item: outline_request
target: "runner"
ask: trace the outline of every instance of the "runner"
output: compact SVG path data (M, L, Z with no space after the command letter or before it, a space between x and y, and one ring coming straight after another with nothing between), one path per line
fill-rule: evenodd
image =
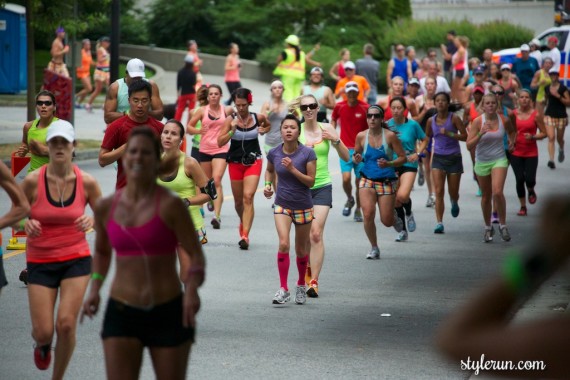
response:
M336 82L345 77L346 75L344 67L344 64L350 60L350 51L346 48L342 48L339 53L340 61L336 61L330 69L329 72L329 76Z
M472 122L479 116L483 113L482 104L481 102L483 98L485 90L482 86L475 86L471 92L473 100L470 101L465 104L463 112L463 123L466 127L466 131L469 132ZM475 149L470 149L469 151L473 167L474 167L475 163ZM473 178L477 183L478 188L477 193L477 197L482 195L475 172L473 170ZM481 76L479 73L477 76Z
M226 58L224 70L225 70L225 75L224 79L227 87L228 88L229 98L224 105L231 105L232 97L234 91L241 87L242 87L240 77L241 63L239 53L239 46L235 43L230 43L229 48L229 53Z
M101 92L104 86L108 88L110 80L110 54L108 50L111 44L109 37L101 37L98 41L96 47L96 68L93 75L95 85L95 89L91 94L85 107L88 112L92 112L92 105L95 99Z
M392 115L390 107L390 103L393 97L404 97L404 82L403 78L399 77L394 77L391 82L392 83L391 94L384 98L379 101L377 105L379 105L383 109L384 113L384 117L386 122L392 118ZM417 116L417 109L414 100L410 99L405 99L406 103L405 117L411 116L413 118Z
M63 27L59 26L55 31L56 36L52 43L50 51L51 56L51 60L48 64L47 69L54 72L62 77L69 78L69 73L66 64L64 60L65 56L69 51L70 49L69 45L65 43L65 39L66 33Z
M503 87L504 91L504 95L501 100L501 104L511 110L516 108L518 94L520 87L518 80L512 75L511 70L511 66L508 64L502 64L500 68L501 70L501 78L499 84Z
M550 69L549 74L551 80L551 84L545 87L545 95L547 103L545 111L545 122L548 139L548 150L549 156L548 167L552 169L556 167L554 163L555 139L558 143L559 151L558 158L558 162L561 163L565 160L564 149L564 135L565 129L568 123L568 119L566 107L570 106L570 93L567 87L559 81L559 72L554 67Z
M359 59L355 62L356 70L356 74L364 77L371 88L366 100L368 104L373 105L377 103L378 87L378 75L380 68L380 63L373 58L374 48L372 44L368 43L364 45L363 50L364 57Z
M435 98L437 84L435 77L427 77L424 81L426 92L415 99L416 106L419 110L418 115L413 119L418 122L425 134L426 128L427 120L436 113L434 98ZM432 184L431 167L432 153L431 155L432 145L432 140L431 138L424 151L420 152L420 157L418 171L418 185L422 187L425 181L428 191L428 198L426 202L426 207L432 207L435 203L435 195Z
M404 86L401 94L397 94L389 93L389 95L396 96L402 96L405 94L408 80L413 76L412 71L411 63L407 59L405 55L405 48L403 44L396 44L394 47L395 56L390 60L387 67L386 76L386 85L388 89L393 88L392 83L393 79L397 77L401 78L404 82Z
M464 78L468 73L468 56L467 49L469 45L469 39L464 36L456 36L454 39L454 43L456 47L456 52L452 54L453 77L451 87L451 98L453 102L464 103L463 84Z
M284 88L282 81L277 80L272 82L270 87L271 95L270 101L264 103L261 108L260 113L265 115L271 126L270 131L265 135L264 150L266 155L273 148L278 146L282 143L281 130L281 124L288 112L286 103L284 102L282 97Z
M92 66L94 65L91 53L91 43L89 39L82 39L81 60L81 66L76 69L76 73L77 79L79 79L83 87L79 92L75 94L75 108L81 108L81 104L85 98L93 89L91 81L91 76L90 71Z
M280 287L273 299L273 304L283 304L291 299L288 287L288 275L290 263L290 234L291 224L295 224L295 247L298 276L295 297L295 304L304 304L306 300L305 273L308 265L311 227L314 216L313 202L310 188L314 185L316 169L316 155L314 150L299 143L300 131L301 126L299 120L293 115L289 114L282 120L281 129L283 144L270 150L267 156L268 161L265 176L264 196L269 199L273 194L272 186L276 177L280 178L276 193L274 212L275 223L279 239L279 246L277 256L277 264L280 281Z
M177 89L177 99L176 110L174 118L182 123L182 116L187 107L188 109L188 120L190 119L192 110L193 112L196 102L196 74L193 68L193 55L186 55L184 59L184 65L177 73L176 87Z
M336 102L333 92L328 86L324 85L324 79L323 70L319 67L313 67L310 72L310 84L303 86L303 90L302 95L314 95L318 100L320 105L317 117L317 122L328 122L327 109L334 109Z
M346 76L338 81L335 90L335 94L334 94L336 98L342 97L343 100L347 101L347 95L344 90L347 83L350 82L356 82L359 89L359 93L358 100L362 101L366 100L370 92L370 86L367 81L365 77L355 74L356 65L351 61L347 61L344 65Z
M541 69L536 72L531 83L531 89L536 90L536 107L539 112L543 114L545 109L546 103L546 97L545 88L552 83L549 72L553 65L553 62L551 58L548 57L543 60L543 64Z

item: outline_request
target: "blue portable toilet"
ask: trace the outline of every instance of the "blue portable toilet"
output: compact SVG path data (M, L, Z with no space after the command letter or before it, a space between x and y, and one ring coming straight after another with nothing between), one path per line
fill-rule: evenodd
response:
M17 4L6 3L5 7L0 9L0 93L10 93L15 94L27 89L27 54L26 31L26 8Z

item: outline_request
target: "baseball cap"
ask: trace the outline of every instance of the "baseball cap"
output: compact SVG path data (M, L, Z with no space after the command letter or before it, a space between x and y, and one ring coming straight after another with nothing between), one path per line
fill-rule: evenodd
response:
M62 137L69 142L73 142L75 139L75 134L74 127L67 121L60 119L51 123L47 130L46 142L50 140L55 137Z
M521 44L520 50L523 51L530 51L530 48L528 44L523 44L522 46Z
M126 70L131 78L138 77L146 78L145 77L145 66L142 60L141 60L137 58L132 58L134 59L129 60L126 67Z
M555 68L552 68L549 70L549 74L554 74L559 75L559 69Z
M350 61L348 61L344 63L343 67L346 71L346 69L350 69L355 70L355 66L354 62Z
M415 85L420 86L420 83L418 79L414 77L413 77L409 80L408 85Z
M345 92L347 93L352 91L359 92L358 84L357 83L353 81L350 81L345 84Z
M473 93L478 92L483 93L484 95L485 91L484 88L481 86L475 86L473 90Z
M323 74L323 70L319 67L314 67L310 70L310 74L316 73Z
M503 70L509 70L509 71L511 70L511 66L510 65L505 63L506 64L502 64L500 68L501 72Z
M188 63L192 63L194 62L194 58L193 55L189 54L187 54L184 59L184 62Z
M56 32L54 33L58 34L66 31L65 30L62 26L59 26L56 30Z
M558 43L558 38L556 36L552 36L548 38L548 42L553 42Z
M485 70L484 69L482 66L478 66L473 70L473 74L483 74Z
M538 47L540 47L541 44L539 40L535 38L530 41L529 45L534 45Z
M289 35L285 40L285 42L293 46L299 46L300 42L298 37L295 35Z

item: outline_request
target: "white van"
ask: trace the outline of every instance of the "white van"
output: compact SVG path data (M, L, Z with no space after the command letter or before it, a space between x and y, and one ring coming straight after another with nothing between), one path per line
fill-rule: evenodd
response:
M541 50L545 50L546 48L548 37L555 36L558 40L558 48L561 54L560 79L566 86L570 86L570 41L569 37L570 29L570 25L562 25L564 26L555 27L548 29L535 37L536 39L540 41ZM513 63L517 57L521 57L520 48L518 47L516 48L504 49L493 54L493 62L500 63Z

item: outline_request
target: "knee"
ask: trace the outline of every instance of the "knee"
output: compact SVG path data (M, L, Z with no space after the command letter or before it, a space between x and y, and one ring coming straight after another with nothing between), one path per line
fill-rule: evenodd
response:
M493 189L492 197L499 199L504 197L503 189Z
M284 239L280 239L279 244L279 252L289 252L290 246L289 241L288 241Z
M243 197L243 202L245 205L252 206L253 204L254 194L244 194Z
M213 177L214 181L215 187L220 188L221 188L222 184L222 177L220 176L215 176Z
M395 217L393 216L389 216L387 217L381 217L380 219L382 224L386 227L392 227L395 221Z
M33 328L32 332L32 336L37 343L43 345L52 342L53 338L53 330L46 327L45 329L43 326L37 326Z
M61 317L57 319L56 324L56 330L58 337L61 336L69 336L74 333L75 329L76 321L76 319L70 316L66 317Z
M310 234L310 238L311 244L317 244L321 243L322 239L322 235L321 231L317 230L312 230Z
M396 200L399 204L400 207L402 204L406 204L409 200L409 196L407 196L404 194L400 195L399 193L396 197Z
M242 209L244 205L244 203L241 199L235 198L234 199L234 205L236 210Z
M365 223L374 222L375 214L374 210L367 210L363 209L362 212L364 220Z

